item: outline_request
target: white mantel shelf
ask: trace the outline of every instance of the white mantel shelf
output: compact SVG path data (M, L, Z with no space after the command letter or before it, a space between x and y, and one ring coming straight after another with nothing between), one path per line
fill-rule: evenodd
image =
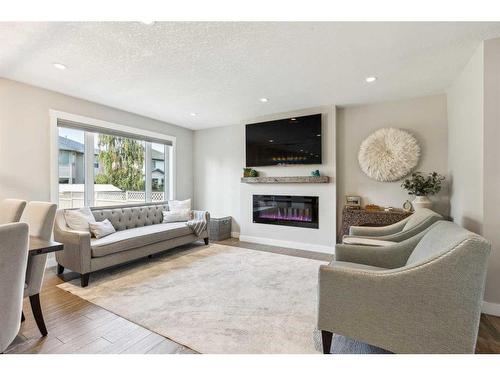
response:
M241 183L262 184L267 184L300 183L329 183L329 176L321 176L317 177L311 176L285 176L283 177L241 177Z

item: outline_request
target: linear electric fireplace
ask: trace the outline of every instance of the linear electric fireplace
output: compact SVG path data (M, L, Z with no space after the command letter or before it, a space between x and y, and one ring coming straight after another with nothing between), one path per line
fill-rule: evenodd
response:
M261 195L253 195L253 222L267 224L291 226L311 228L319 228L318 215L318 197L304 196Z

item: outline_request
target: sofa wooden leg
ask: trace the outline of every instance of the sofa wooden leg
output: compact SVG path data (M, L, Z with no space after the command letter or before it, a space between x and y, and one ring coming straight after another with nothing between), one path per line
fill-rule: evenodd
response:
M47 335L47 330L45 324L41 307L39 294L37 294L29 296L31 306L36 323L43 337Z
M64 266L63 266L59 264L57 266L57 274L60 275L64 272Z
M205 245L208 245L209 243L209 238L207 237L203 239L205 240L204 241Z
M85 274L81 274L80 276L81 280L81 287L87 287L89 283L90 272Z
M331 332L325 331L323 330L321 331L322 339L323 354L330 354L331 352L331 346L333 335L333 333Z

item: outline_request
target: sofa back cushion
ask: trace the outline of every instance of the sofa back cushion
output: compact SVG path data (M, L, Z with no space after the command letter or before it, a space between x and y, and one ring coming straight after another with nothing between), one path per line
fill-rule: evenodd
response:
M432 223L433 222L443 218L441 215L429 209L423 208L417 210L411 215L403 228L403 231L411 229L423 223L428 220Z
M482 239L486 245L486 241L479 236L461 227L454 223L446 221L439 221L433 224L425 235L424 235L411 254L406 264L411 265L424 262L437 257L450 251L466 240L477 238Z
M118 231L140 227L157 224L160 224L163 220L162 210L168 210L168 204L155 204L153 205L142 205L132 206L99 208L100 207L92 208L92 212L97 222L107 219L112 223L114 228Z

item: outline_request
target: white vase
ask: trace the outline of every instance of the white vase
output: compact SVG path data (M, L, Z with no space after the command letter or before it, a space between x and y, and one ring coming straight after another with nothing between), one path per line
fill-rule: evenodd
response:
M413 199L412 204L415 210L420 210L418 209L426 208L431 209L432 207L432 201L426 196L415 196L414 201Z

